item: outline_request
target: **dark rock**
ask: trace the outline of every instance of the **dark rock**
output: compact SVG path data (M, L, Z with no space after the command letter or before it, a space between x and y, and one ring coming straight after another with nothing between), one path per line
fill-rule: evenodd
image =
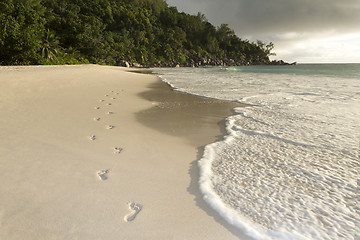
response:
M142 65L138 63L132 63L132 66L136 68L142 68Z
M127 61L123 60L120 60L118 64L118 65L124 67L128 67L126 68L130 67L130 65Z

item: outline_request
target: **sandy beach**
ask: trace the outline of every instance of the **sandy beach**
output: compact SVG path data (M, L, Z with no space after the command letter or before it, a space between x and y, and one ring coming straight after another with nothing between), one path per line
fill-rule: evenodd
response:
M0 239L14 240L71 239L117 239L249 239L239 230L227 223L203 201L199 190L197 161L202 155L203 146L220 138L223 131L221 121L231 114L231 110L237 103L218 101L175 92L153 75L130 72L126 68L92 65L71 66L0 67L0 172Z

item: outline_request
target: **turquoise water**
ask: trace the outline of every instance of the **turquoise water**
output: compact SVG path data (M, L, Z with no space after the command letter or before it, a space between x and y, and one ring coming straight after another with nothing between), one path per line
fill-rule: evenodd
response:
M360 169L359 153L360 137L360 64L301 64L296 66L263 66L153 69L157 74L177 90L201 96L247 103L249 107L235 109L236 114L226 119L227 134L223 140L206 146L204 155L199 162L200 170L199 186L203 194L204 200L216 210L226 220L244 231L256 239L352 239L359 233L360 209L357 203L359 199Z
M258 73L281 74L285 74L308 75L315 75L319 76L320 75L332 77L356 78L360 79L360 64L300 64L293 66L252 66L232 67L228 67L224 69L231 71L235 71L253 73Z

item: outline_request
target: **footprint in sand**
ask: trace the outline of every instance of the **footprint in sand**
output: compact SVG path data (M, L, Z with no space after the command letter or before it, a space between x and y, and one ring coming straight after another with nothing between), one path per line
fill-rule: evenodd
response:
M95 116L94 121L100 121L101 118L96 118Z
M113 97L111 99L115 100L117 98Z
M107 105L113 105L111 103L107 103Z
M110 125L109 125L105 128L108 129L112 129L116 126Z
M100 107L96 106L98 107L94 107L94 109L100 109Z
M107 170L102 170L97 172L98 177L99 175L100 180L104 180L103 181L108 179L107 175L109 171L109 169L105 169Z
M106 97L110 96L106 94L107 95L103 95Z
M93 141L97 138L96 137L95 135L91 135L90 137L89 135L89 139Z
M108 115L114 114L114 112L107 112Z
M105 101L101 99L100 101L99 99L99 102L103 102Z
M124 220L125 222L129 222L135 220L135 219L137 215L142 209L142 205L138 204L139 203L129 202L128 205L129 209L131 212L124 217Z
M123 148L118 147L114 147L114 153L116 154L120 154L123 149Z

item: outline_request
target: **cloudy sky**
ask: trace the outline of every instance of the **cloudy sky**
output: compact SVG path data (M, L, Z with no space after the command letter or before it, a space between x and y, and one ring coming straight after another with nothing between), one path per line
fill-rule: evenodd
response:
M217 26L223 23L227 23L236 32L239 37L253 41L258 39L267 42L272 41L275 45L274 51L277 55L271 59L282 59L289 62L297 61L301 63L352 62L360 63L360 0L167 0L168 6L176 6L179 11L183 11L191 14L203 13L211 23Z

